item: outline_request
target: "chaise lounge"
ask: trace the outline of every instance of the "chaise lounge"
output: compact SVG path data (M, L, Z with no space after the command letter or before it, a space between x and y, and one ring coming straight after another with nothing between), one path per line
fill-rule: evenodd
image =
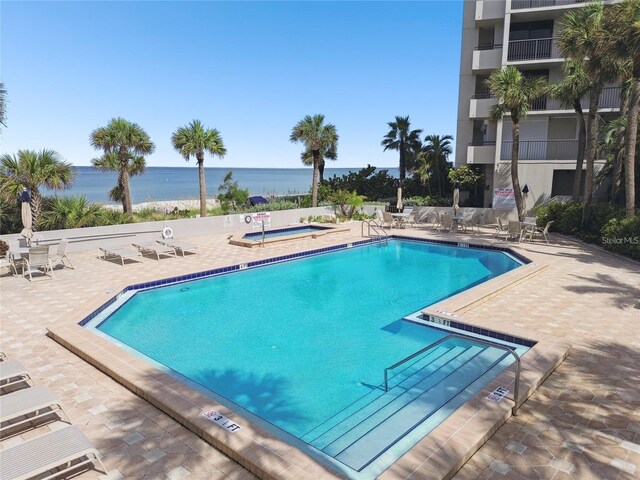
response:
M181 241L179 240L168 239L164 240L157 240L156 242L161 245L173 248L177 251L175 252L180 251L183 257L185 256L185 252L195 253L194 254L199 252L199 247L190 243Z
M49 388L42 386L33 386L33 387L21 390L8 394L0 396L0 436L8 430L13 429L19 426L53 414L59 414L60 417L69 422L68 418L55 394Z
M106 260L116 258L120 258L123 267L125 259L140 261L142 261L142 256L141 252L132 250L131 248L123 247L108 247L99 247L99 258Z
M160 255L172 255L176 258L176 251L174 247L171 247L154 242L146 242L142 243L131 243L143 255L155 255L158 261L160 259Z
M8 360L3 360L0 364L0 392L10 386L14 386L19 384L24 383L28 386L31 379L29 372L19 361L12 359Z

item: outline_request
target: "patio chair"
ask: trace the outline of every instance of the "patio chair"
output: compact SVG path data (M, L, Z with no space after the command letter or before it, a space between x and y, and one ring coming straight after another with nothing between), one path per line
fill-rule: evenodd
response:
M474 226L479 233L479 218L477 214L473 214L464 217L462 223L465 232L466 232L468 228L472 233L474 228Z
M402 223L405 225L412 226L410 227L415 228L415 217L416 213L413 208L404 208L403 213L409 215L403 219L402 218Z
M495 228L496 230L494 234L494 237L498 237L498 236L507 232L508 232L508 225L503 224L503 223L500 217L496 217L497 225Z
M20 386L29 387L32 382L29 372L19 361L12 359L0 362L0 393L8 387Z
M175 248L154 242L146 242L142 243L132 243L132 246L136 248L144 255L155 255L158 261L160 259L160 255L172 255L175 257L177 257Z
M157 243L164 246L172 248L176 251L180 251L183 257L185 256L185 252L195 253L199 253L199 247L190 243L172 239L168 239L166 240L156 240Z
M437 211L432 212L434 217L433 225L432 223L433 228L437 230L441 225L441 214Z
M50 389L44 386L35 386L28 389L19 390L12 393L0 396L0 436L10 430L17 434L16 428L25 424L55 414L64 420L70 423L68 416L64 411L58 399Z
M45 473L53 472L45 478L64 477L66 473L77 470L81 466L97 462L106 475L107 471L99 457L98 452L84 434L77 428L73 426L68 426L28 440L15 446L0 451L0 463L2 467L2 480L13 480L33 478L43 478Z
M453 223L451 215L447 213L442 213L440 216L440 227L444 230L451 232L453 228Z
M522 230L522 225L520 221L509 221L508 223L507 230L499 233L505 236L505 240L514 238L518 238L518 240L521 240Z
M549 230L551 225L554 221L549 221L545 226L544 228L536 227L531 231L530 236L530 240L533 241L534 237L538 235L542 236L545 240L547 244L549 244L548 237Z
M66 250L69 240L67 239L62 239L59 244L56 253L52 255L51 260L53 265L58 265L56 264L61 263L63 267L67 267L65 263L65 258L68 263L68 267L72 269L74 268L67 255L66 254Z
M383 219L382 222L382 226L385 227L393 228L394 223L394 219L390 212L382 212Z
M126 247L111 247L106 246L102 247L99 247L99 258L101 258L105 261L109 259L120 258L123 267L125 264L125 260L131 260L142 261L142 253L136 249L135 251L130 248Z
M51 273L50 277L54 279L53 269L50 257L49 256L49 246L39 246L37 247L30 247L29 250L28 256L25 260L26 272L23 267L23 276L28 272L30 281L33 281L32 273L41 273L47 276L47 270Z

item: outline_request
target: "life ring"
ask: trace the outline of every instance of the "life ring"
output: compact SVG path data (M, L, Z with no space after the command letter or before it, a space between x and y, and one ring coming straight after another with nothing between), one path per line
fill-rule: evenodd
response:
M173 231L171 227L164 227L162 230L162 238L165 240L174 238L173 237Z
M252 222L252 218L251 215L246 215L244 219L246 224L250 224Z

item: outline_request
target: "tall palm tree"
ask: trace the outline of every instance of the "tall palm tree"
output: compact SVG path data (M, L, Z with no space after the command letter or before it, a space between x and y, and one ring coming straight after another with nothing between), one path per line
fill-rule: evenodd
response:
M111 152L98 158L92 160L93 167L101 171L119 171L119 161L117 153ZM145 158L141 156L136 156L131 159L128 172L130 177L144 173L146 166ZM119 176L116 184L108 193L109 198L115 202L119 202L123 204L124 196L124 188L121 175Z
M421 129L410 130L410 120L409 116L404 117L396 116L394 121L388 123L390 130L385 136L381 143L385 150L397 150L399 153L399 175L401 181L405 179L407 167L406 162L411 150L415 150L416 145L420 142L419 137L422 132Z
M4 83L0 82L0 125L6 128L6 103L7 91L5 87Z
M438 195L441 196L444 194L444 180L448 174L448 158L452 153L452 149L451 142L454 138L450 135L439 136L441 135L432 134L425 137L422 150L425 154L435 173L438 187Z
M320 152L320 159L318 167L319 179L319 183L322 183L324 180L324 172L326 161L326 159L333 160L337 160L337 152L334 145ZM303 164L307 166L313 166L313 155L312 151L308 149L301 153L301 159Z
M321 158L323 152L336 152L337 155L338 136L336 127L332 124L324 124L325 116L321 114L317 114L312 116L308 115L298 122L293 128L290 137L290 141L294 143L300 142L305 146L305 150L311 151L313 168L312 193L312 206L317 207L319 169Z
M520 133L520 120L526 117L532 101L543 95L547 89L547 84L545 79L541 77L526 78L517 68L509 66L504 69L494 72L485 83L493 95L499 97L499 103L491 108L490 116L494 120L502 119L505 114L509 112L512 124L511 180L519 219L524 218L524 208L521 188L519 183L518 168Z
M417 175L420 180L423 184L427 186L429 195L432 195L432 183L431 179L432 171L432 165L430 159L426 153L422 150L416 154L416 164L412 170L415 175Z
M191 156L195 156L198 166L200 198L200 214L203 218L207 213L205 176L204 167L204 155L206 151L213 156L223 157L227 152L220 133L217 129L211 129L205 128L199 120L194 120L189 124L180 128L173 133L171 139L173 147L188 161Z
M559 46L563 56L582 63L584 71L589 79L589 110L586 128L586 164L584 202L582 220L582 227L588 227L591 220L591 211L594 181L594 168L597 151L597 142L598 120L597 114L599 99L605 85L618 77L619 65L607 52L607 36L603 22L604 14L604 6L602 2L592 2L583 7L566 13L561 21L559 37Z
M41 188L45 187L51 190L62 190L68 188L72 185L74 177L74 171L71 164L63 160L59 154L52 150L44 149L38 152L30 150L20 150L14 155L7 154L0 156L0 193L7 198L17 199L24 187L30 191L30 202L34 225L36 225L40 217L42 202Z
M564 76L561 82L550 86L550 92L551 96L559 100L563 108L573 108L575 112L578 125L578 146L572 196L573 200L577 201L580 195L580 191L582 184L582 172L584 164L585 151L586 147L586 127L584 115L581 102L583 97L588 94L591 85L584 69L582 60L576 60L568 58L563 65Z
M638 120L640 116L640 0L625 0L620 3L610 6L604 20L604 31L611 51L623 60L631 61L631 72L632 82L627 114L627 124L625 130L625 206L626 215L630 217L635 214L635 155L637 142Z
M91 160L94 166L103 170L114 170L118 172L118 182L117 187L121 189L121 195L124 215L131 217L133 213L132 206L130 183L130 176L132 171L142 172L146 166L144 155L153 153L155 146L143 128L137 124L119 117L111 120L106 127L97 128L91 133L90 140L92 147L97 150L101 149L104 153L102 157Z

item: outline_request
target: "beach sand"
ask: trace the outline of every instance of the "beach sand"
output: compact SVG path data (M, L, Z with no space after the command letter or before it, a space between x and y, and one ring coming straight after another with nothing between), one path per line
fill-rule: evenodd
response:
M134 212L135 212L145 209L152 209L167 213L171 212L176 208L179 210L199 210L200 206L200 200L168 200L166 201L162 201L146 202L135 204L132 207ZM212 209L220 206L220 202L216 199L207 199L207 209ZM112 209L122 211L122 206L109 204L104 207Z

